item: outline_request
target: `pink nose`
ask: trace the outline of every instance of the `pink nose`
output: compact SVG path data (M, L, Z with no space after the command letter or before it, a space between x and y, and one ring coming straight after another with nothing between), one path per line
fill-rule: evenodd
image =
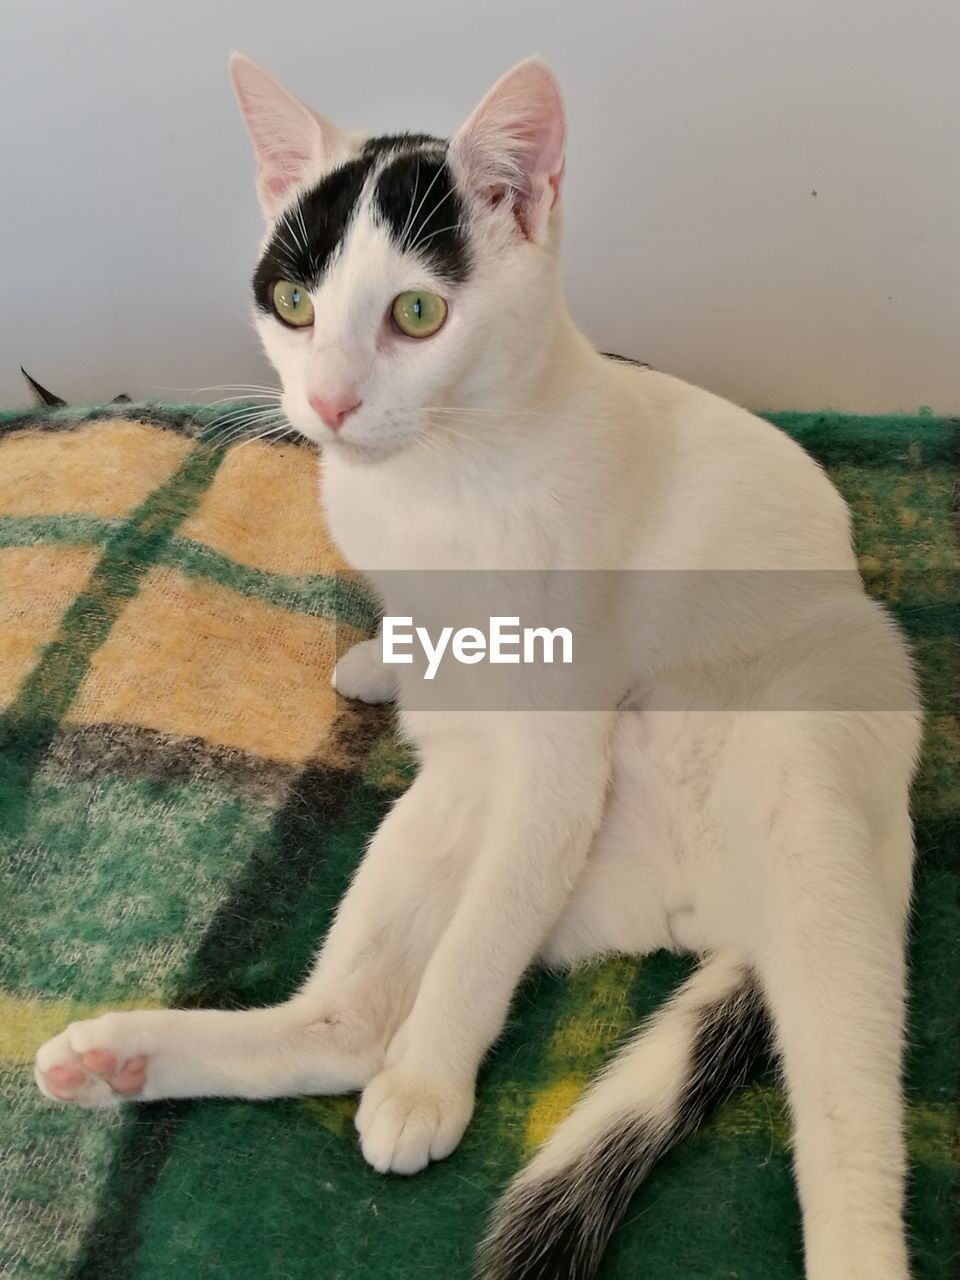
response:
M347 417L358 408L361 402L357 399L354 390L349 390L337 395L325 397L315 394L311 394L308 399L309 404L328 427L335 431L339 430Z

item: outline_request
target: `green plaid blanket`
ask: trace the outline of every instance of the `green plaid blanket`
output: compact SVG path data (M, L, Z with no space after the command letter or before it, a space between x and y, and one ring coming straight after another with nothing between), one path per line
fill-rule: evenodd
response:
M337 1280L465 1277L492 1198L627 1032L663 999L689 967L681 957L617 958L566 977L534 974L517 999L509 1028L482 1075L476 1117L459 1151L415 1179L382 1178L363 1164L352 1129L353 1099L161 1103L96 1114L50 1104L35 1090L30 1062L37 1045L72 1019L116 1006L251 1006L282 999L299 980L374 826L411 773L386 711L339 706L327 681L337 645L371 627L370 603L347 578L317 511L313 451L290 441L219 448L204 433L217 411L129 405L0 415L0 1273L32 1280ZM920 854L912 948L913 991L909 1064L910 1228L918 1280L955 1278L959 1259L957 1114L960 1019L958 632L956 610L958 437L951 423L928 416L879 419L771 414L823 461L854 509L861 565L872 589L891 603L908 630L922 671L928 716L925 756L915 798ZM788 1118L774 1075L763 1072L664 1163L638 1197L603 1266L605 1279L798 1280L802 1273L799 1220L791 1183Z

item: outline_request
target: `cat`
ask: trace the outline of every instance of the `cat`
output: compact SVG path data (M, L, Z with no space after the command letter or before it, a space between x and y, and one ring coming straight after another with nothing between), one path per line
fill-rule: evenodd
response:
M511 710L432 710L419 705L415 672L385 666L376 638L342 656L333 677L343 696L399 700L399 724L418 755L419 773L377 830L305 984L286 1004L248 1011L117 1012L74 1024L38 1050L36 1079L46 1096L95 1108L134 1099L224 1095L247 1098L362 1091L356 1122L363 1153L375 1170L411 1174L455 1149L472 1115L477 1068L501 1032L516 985L534 961L570 968L614 951L640 955L664 947L697 953L700 967L608 1067L505 1192L478 1258L483 1280L592 1277L607 1241L654 1161L700 1122L767 1044L781 1061L793 1119L793 1150L809 1280L905 1280L903 1095L905 942L914 854L908 795L920 745L920 712L910 656L894 623L863 591L853 554L848 508L821 469L794 441L745 410L666 374L603 358L573 325L558 280L566 121L557 81L540 60L526 60L500 79L449 143L422 133L365 138L321 119L246 57L233 55L231 77L257 155L257 189L267 225L254 278L255 325L283 384L282 405L292 425L321 447L322 502L336 543L394 614L395 570L617 571L637 575L627 629L609 592L586 639L605 657L595 700L580 708L543 708L535 692ZM793 587L810 573L830 579L815 601Z

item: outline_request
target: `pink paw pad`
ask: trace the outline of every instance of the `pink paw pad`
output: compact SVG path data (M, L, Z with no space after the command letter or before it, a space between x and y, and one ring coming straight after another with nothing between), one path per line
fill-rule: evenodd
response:
M138 1055L122 1062L118 1061L117 1055L107 1050L93 1049L82 1054L79 1061L54 1065L44 1073L45 1084L55 1096L67 1101L74 1100L91 1075L100 1076L115 1094L133 1095L142 1091L146 1084L147 1055Z
M81 1061L88 1070L98 1074L108 1075L115 1072L117 1068L116 1056L111 1052L103 1050L92 1050L82 1054Z
M47 1085L56 1096L66 1099L70 1099L74 1090L82 1086L86 1079L86 1071L78 1064L60 1064L52 1067L44 1074Z
M122 1094L134 1094L139 1092L144 1088L147 1057L143 1055L139 1055L126 1061L118 1073L107 1075L107 1081L114 1092Z

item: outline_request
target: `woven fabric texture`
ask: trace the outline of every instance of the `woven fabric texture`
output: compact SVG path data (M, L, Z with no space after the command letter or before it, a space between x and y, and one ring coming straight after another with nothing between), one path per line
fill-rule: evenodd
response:
M376 623L368 597L337 556L318 510L314 451L296 442L215 445L216 410L129 405L0 414L0 1274L31 1280L403 1280L466 1277L492 1199L629 1030L664 998L690 967L683 957L614 958L568 976L534 974L518 996L506 1033L481 1074L477 1114L458 1152L416 1179L382 1178L363 1164L352 1127L353 1098L166 1103L95 1114L49 1103L35 1090L30 1063L37 1046L71 1020L111 1008L259 1005L284 998L300 979L375 825L412 774L387 712L339 702L328 685L334 655ZM957 1106L960 1063L960 733L958 722L958 436L955 424L928 415L873 419L824 414L769 414L823 462L854 509L858 555L870 589L890 604L907 629L920 667L928 712L924 762L915 793L919 862L913 935L909 1065L910 1228L917 1280L955 1278L960 1254ZM604 1261L603 1280L800 1280L801 1231L790 1174L788 1114L774 1074L762 1071L696 1136L668 1158L641 1192Z

